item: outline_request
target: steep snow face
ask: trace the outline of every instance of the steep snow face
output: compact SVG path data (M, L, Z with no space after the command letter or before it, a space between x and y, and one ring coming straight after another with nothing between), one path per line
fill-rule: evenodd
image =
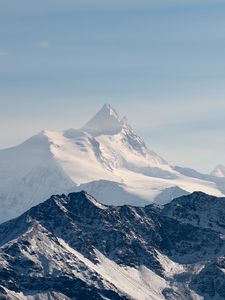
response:
M214 226L210 229L183 222L178 214L168 217L163 207L152 205L141 207L123 206L119 207L102 205L86 192L54 196L15 219L0 225L0 298L9 300L16 299L58 299L103 300L107 299L124 300L132 299L137 300L147 299L156 300L181 300L224 299L225 267L224 249L225 245L224 235ZM172 212L176 204L181 204L184 213L186 206L188 214L195 201L204 196L200 193L196 193L168 204L165 209ZM204 195L205 200L212 208L208 215L209 219L217 212L217 203L225 200ZM195 215L202 214L200 210L195 210ZM216 220L210 221L216 226ZM220 218L223 224L225 219Z
M220 164L220 165L217 166L211 173L211 175L218 177L224 178L225 176L225 166Z
M155 200L163 204L174 196L181 195L182 191L186 192L200 191L219 196L224 194L220 191L225 191L225 179L220 178L220 182L216 182L216 177L210 176L206 177L201 174L197 176L188 174L172 167L163 159L154 152L149 150L142 139L136 134L129 124L126 118L121 119L112 107L107 104L94 116L92 120L80 129L70 129L63 132L44 131L16 147L0 151L0 201L1 205L0 218L1 222L16 216L22 212L43 200L48 198L51 194L66 193L83 189L89 191L101 201L107 204L129 204L144 205ZM170 197L166 196L170 193Z
M81 128L81 131L84 131L89 133L94 136L99 135L112 135L120 132L122 128L122 126L121 122L117 113L109 104L105 104L99 112L86 124Z
M146 298L153 300L158 300L163 298L162 291L169 286L164 279L153 272L144 266L142 266L138 269L131 267L127 267L121 266L113 261L104 256L101 252L96 249L93 250L99 263L95 264L78 252L72 248L66 243L62 239L58 239L59 243L69 252L94 271L110 282L122 292L127 295L133 299L142 300Z
M103 164L105 168L111 171L115 168L124 168L143 173L151 173L154 177L154 171L157 177L158 176L157 171L162 173L167 171L173 172L170 166L160 157L152 151L149 151L141 138L135 134L125 118L120 120L119 116L111 106L106 103L101 110L94 116L94 118L79 130L71 129L64 132L64 137L68 138L71 143L75 144L79 151L88 152L89 155L94 154L94 159ZM170 176L169 172L166 176ZM99 179L95 177L94 180Z

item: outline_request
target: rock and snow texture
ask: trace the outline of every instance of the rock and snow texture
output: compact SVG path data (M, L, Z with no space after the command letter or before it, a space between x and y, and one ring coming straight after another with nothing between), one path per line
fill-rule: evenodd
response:
M107 204L120 204L145 205L152 202L164 203L175 196L196 191L202 191L212 195L221 196L225 193L225 179L212 176L205 176L196 172L186 172L183 168L178 169L174 168L158 155L148 149L143 141L133 130L125 118L120 119L115 110L110 105L106 105L85 125L79 129L71 129L61 132L43 131L20 145L10 149L0 150L0 223L18 215L33 206L48 198L51 194L66 193L83 189L87 190L101 201Z
M19 217L0 225L0 298L9 300L52 299L64 300L70 299L85 300L100 299L171 300L213 300L225 299L225 241L224 237L225 219L225 199L218 199L202 193L196 193L176 199L165 206L150 205L145 207L122 206L118 207L100 204L91 196L85 192L57 196L53 196L48 200L31 209ZM200 203L205 202L204 209L211 207L206 218ZM213 216L220 214L219 225ZM200 220L197 226L196 220Z
M86 124L80 129L85 132L89 132L90 134L95 136L102 135L111 135L118 134L122 129L122 125L119 116L115 110L108 104L105 104L99 112Z
M211 175L218 177L220 177L224 178L225 176L225 166L220 164L220 165L217 166L211 173Z

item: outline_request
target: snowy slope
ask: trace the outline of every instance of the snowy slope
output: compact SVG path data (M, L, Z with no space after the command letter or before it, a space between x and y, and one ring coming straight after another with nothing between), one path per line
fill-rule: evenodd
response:
M51 143L45 131L40 133L19 146L9 149L0 151L0 198L1 204L0 217L0 221L4 221L22 213L29 208L39 203L41 198L46 199L49 194L60 193L63 191L68 192L75 188L75 184L70 179L62 170L61 166L55 160L51 151Z
M217 166L211 173L211 175L218 177L223 177L221 178L225 177L225 166L220 164L220 165Z
M1 205L0 222L7 220L18 215L44 199L48 198L51 194L66 193L83 189L89 191L101 201L110 204L130 204L145 205L156 200L160 203L164 203L163 196L171 192L171 197L180 195L183 190L184 194L195 191L202 191L213 195L222 196L225 189L225 178L218 183L213 176L209 178L187 175L174 168L154 152L149 150L141 138L137 136L125 118L120 119L117 113L110 105L106 104L86 125L79 129L71 129L61 132L44 131L16 147L0 151L0 201Z
M183 300L224 299L225 269L225 245L224 236L212 217L219 212L219 206L223 207L225 200L197 193L175 200L163 207L154 205L144 207L123 206L119 207L102 205L86 192L54 196L15 219L0 225L0 299L11 300L17 299L24 300L47 299L66 300L70 299L85 300L129 300ZM202 222L197 226L185 219L185 214L200 217L204 215L198 204L199 197L212 207L207 216L208 220L212 219L212 229L206 228ZM225 224L225 209L220 211L221 217L221 225ZM178 212L181 207L184 218Z

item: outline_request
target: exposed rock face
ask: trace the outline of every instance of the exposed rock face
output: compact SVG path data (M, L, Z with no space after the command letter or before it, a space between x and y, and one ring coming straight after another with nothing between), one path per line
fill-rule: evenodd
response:
M85 192L54 196L15 219L0 225L0 299L7 299L154 299L203 299L224 299L225 273L225 255L224 224L225 200L209 196L202 193L196 193L176 199L164 206L151 205L144 207L120 206L107 206L99 203L91 196Z
M184 196L176 199L169 204L166 204L163 209L163 213L167 216L175 219L184 223L188 223L198 227L212 229L221 233L225 234L225 200L222 198L213 197L200 192L194 192L192 195Z

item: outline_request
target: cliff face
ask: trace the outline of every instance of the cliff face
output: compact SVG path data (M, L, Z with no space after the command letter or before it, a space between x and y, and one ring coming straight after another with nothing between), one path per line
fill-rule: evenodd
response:
M217 198L201 193L196 193L176 199L164 206L151 205L144 207L122 206L107 206L99 203L91 196L85 192L57 196L53 196L48 200L31 209L16 219L3 223L0 227L0 267L0 294L3 299L52 299L183 299L211 299L223 299L225 282L225 243L224 239L225 209L225 200Z

